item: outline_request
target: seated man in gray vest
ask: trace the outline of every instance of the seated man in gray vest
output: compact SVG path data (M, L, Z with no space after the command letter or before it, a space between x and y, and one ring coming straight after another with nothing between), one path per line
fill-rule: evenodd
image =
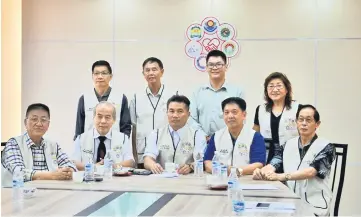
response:
M114 163L114 167L124 166L125 167L134 167L134 159L131 145L128 136L112 128L113 125L116 120L116 107L111 103L106 101L102 101L96 105L93 114L94 127L93 128L78 136L75 142L75 150L72 159L75 162L76 166L79 170L83 170L86 163L90 160L95 163L102 165L104 162L104 158L107 152L112 151L111 157Z
M179 165L178 172L180 174L187 174L193 171L194 156L199 153L203 153L206 145L206 139L203 134L186 124L190 114L189 110L190 102L187 97L180 95L173 95L167 102L167 108L168 124L163 127L152 132L146 139L146 147L144 157L144 167L156 174L162 173L165 167L165 164L169 162Z
M44 138L43 137L50 125L50 111L47 105L39 103L30 105L27 109L24 122L27 132L20 136L12 138L7 142L3 152L2 153L2 186L11 186L13 172L20 170L24 173L24 181L39 180L67 180L72 178L72 172L76 171L76 167L68 158L67 154L65 154L57 143Z
M204 158L206 172L212 173L212 159L216 150L219 154L220 162L228 166L228 174L231 167L237 167L237 174L251 175L256 168L262 168L265 163L266 157L266 151L264 139L261 134L251 129L244 129L244 122L246 118L246 103L242 98L236 97L231 97L224 100L221 104L223 113L223 117L226 127L217 131L210 139Z
M329 176L332 164L335 158L335 150L330 142L317 136L316 131L320 124L320 115L314 106L310 105L301 105L296 115L297 127L300 135L287 141L285 146L280 151L276 152L270 163L262 169L258 169L254 171L253 178L257 180L286 181L289 188L295 192L307 205L316 215L328 215L330 209L332 197L332 193L328 185L329 181ZM275 173L283 169L284 173Z

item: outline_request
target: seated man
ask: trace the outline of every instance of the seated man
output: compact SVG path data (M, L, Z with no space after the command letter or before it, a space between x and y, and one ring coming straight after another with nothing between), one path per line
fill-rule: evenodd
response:
M116 109L114 105L107 101L102 101L97 104L93 112L93 119L94 127L78 136L75 142L75 150L72 158L79 170L83 170L86 163L90 160L100 165L104 163L104 158L108 150L112 150L113 154L111 156L114 163L114 167L124 166L125 167L134 167L134 159L131 146L129 142L128 136L112 128L113 125L116 120Z
M12 138L7 142L2 155L2 180L3 186L11 186L12 178L12 173L19 168L24 172L24 181L39 180L65 180L72 179L72 172L76 171L76 167L68 158L57 143L44 138L43 135L48 131L50 120L50 111L47 105L38 103L30 105L27 109L24 122L27 132L20 136Z
M335 158L335 148L326 140L317 136L316 131L320 124L320 115L314 106L310 105L301 105L296 115L298 132L300 136L287 141L284 150L279 147L280 151L277 151L269 164L263 168L255 170L253 176L254 179L260 179L276 181L286 181L289 188L301 197L301 198L316 215L328 215L332 197L332 193L328 185L330 172L332 163ZM276 171L280 171L283 167L285 173L277 174Z
M207 172L211 173L212 169L212 160L215 151L218 151L221 163L228 165L228 174L231 167L237 167L237 174L243 174L247 175L252 174L256 168L262 168L265 163L266 157L266 151L264 139L261 134L251 129L244 129L244 122L246 118L246 103L242 98L236 97L231 97L224 100L221 105L223 113L223 117L226 127L217 131L211 138L204 156L205 168Z
M167 108L168 124L162 128L154 131L146 138L146 147L144 155L144 167L156 174L162 173L166 162L172 162L179 165L178 172L180 174L187 174L193 171L193 167L194 157L196 154L204 151L206 144L206 139L203 134L186 124L190 114L189 110L190 102L187 97L179 95L173 95L167 102Z

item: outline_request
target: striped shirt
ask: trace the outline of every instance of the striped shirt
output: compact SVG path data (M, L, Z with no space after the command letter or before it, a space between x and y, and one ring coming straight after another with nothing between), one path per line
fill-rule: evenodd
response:
M26 168L25 166L23 157L21 151L17 142L13 137L7 142L5 147L2 153L2 163L4 167L12 174L16 167L20 167L24 174L24 181L31 181L34 174L38 171L50 171L47 164L44 150L45 142L43 138L40 145L36 145L31 139L27 133L25 133L26 145L31 149L33 162L33 168ZM65 154L57 143L57 162L59 167L69 167L76 171L76 167L69 159L66 153Z

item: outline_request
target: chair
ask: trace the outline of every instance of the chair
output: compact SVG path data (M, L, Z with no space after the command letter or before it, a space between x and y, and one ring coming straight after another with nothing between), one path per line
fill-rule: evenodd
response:
M264 140L266 147L266 164L269 164L272 159L269 158L273 157L269 155L270 148L273 144L273 140L270 138L264 138Z
M341 165L339 179L337 190L335 203L334 208L334 216L338 216L339 207L341 198L344 181L346 165L348 144L344 144L330 143L335 147L336 151L336 158L334 164L334 171L332 179L332 189L331 187L332 192L334 192L336 176L337 172L338 164L338 158L341 157Z
M1 152L2 152L6 145L6 142L1 142Z

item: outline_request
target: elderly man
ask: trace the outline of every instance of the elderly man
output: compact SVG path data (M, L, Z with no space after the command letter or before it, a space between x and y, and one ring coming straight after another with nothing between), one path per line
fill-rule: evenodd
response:
M239 97L244 98L244 92L239 86L235 86L226 81L227 61L227 56L222 51L214 50L207 54L206 61L207 70L209 77L209 81L207 84L200 87L193 93L191 100L191 108L190 106L191 116L189 122L194 129L199 129L208 139L217 131L225 127L221 106L221 102L228 97Z
M284 148L279 147L269 165L254 171L254 179L260 179L276 181L286 181L289 188L295 192L309 207L316 215L328 215L331 205L332 193L328 185L331 166L335 158L335 148L326 140L317 136L316 131L320 124L320 115L314 106L310 105L301 105L296 115L298 132L300 136L292 139L288 140ZM285 173L274 173L283 169Z
M167 105L168 124L152 132L146 139L146 147L144 157L144 165L146 169L150 170L154 173L162 173L166 163L170 162L179 165L178 172L180 174L187 174L193 171L193 167L194 157L196 154L204 151L206 144L206 138L196 130L195 130L186 124L190 114L189 109L190 102L187 97L179 95L175 95L168 100Z
M143 62L142 67L143 75L147 83L147 87L135 93L130 105L130 113L133 126L133 150L136 150L136 156L138 164L138 168L144 168L143 156L145 149L145 138L154 130L164 126L167 122L167 112L166 103L169 98L177 93L177 91L173 91L169 86L162 84L161 79L164 73L164 69L162 61L154 57L149 57Z
M30 105L27 109L24 122L27 132L20 136L12 138L8 141L2 154L2 182L3 186L7 186L11 185L12 177L12 173L20 168L24 173L24 181L39 180L67 180L72 178L72 172L76 171L76 167L68 158L57 143L44 138L43 137L50 125L50 111L47 105L39 103Z
M72 158L75 162L76 165L79 170L83 170L86 163L90 160L98 164L103 164L106 153L111 150L113 154L111 155L112 159L115 163L115 167L119 166L130 167L134 167L134 160L131 146L127 135L111 128L116 120L116 109L112 103L105 101L103 101L96 105L93 114L94 127L77 137L75 141L75 150Z
M206 171L210 173L212 170L212 160L215 151L218 151L221 163L228 166L228 172L230 172L230 167L237 167L237 174L243 174L247 175L252 174L255 169L263 167L266 159L266 150L264 140L261 134L251 129L244 129L244 122L246 118L246 103L242 98L236 97L231 97L224 100L221 105L222 107L224 121L227 127L217 131L211 138L204 157Z
M92 68L92 77L94 85L93 89L86 92L79 99L77 111L76 124L75 134L74 139L79 135L93 128L93 112L94 108L98 103L102 101L106 101L110 102L114 104L116 108L116 120L113 127L116 130L125 134L129 137L131 130L131 122L130 115L128 107L128 102L127 98L124 94L120 94L110 87L110 82L113 76L112 69L110 65L107 61L101 60L93 63Z

